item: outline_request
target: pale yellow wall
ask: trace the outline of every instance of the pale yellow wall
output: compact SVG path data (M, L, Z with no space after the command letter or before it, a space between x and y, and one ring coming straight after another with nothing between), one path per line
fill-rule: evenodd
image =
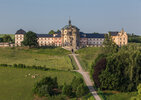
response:
M61 46L62 43L61 38L62 37L58 38L60 37L57 38L51 37L40 37L39 36L38 41L39 46L46 46L50 45L51 46L52 45L57 46Z
M119 46L127 45L128 43L128 36L126 32L123 33L119 32L117 36L112 36L112 40Z
M21 46L21 43L24 39L24 35L22 34L15 34L15 46Z

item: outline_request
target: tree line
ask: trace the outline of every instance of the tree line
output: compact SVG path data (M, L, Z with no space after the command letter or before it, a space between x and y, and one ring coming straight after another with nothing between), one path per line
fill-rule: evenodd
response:
M4 35L1 39L0 37L0 42L12 42L10 43L14 42L14 41L10 35Z
M141 43L141 36L137 35L136 35L132 33L133 34L128 34L128 41L134 43Z

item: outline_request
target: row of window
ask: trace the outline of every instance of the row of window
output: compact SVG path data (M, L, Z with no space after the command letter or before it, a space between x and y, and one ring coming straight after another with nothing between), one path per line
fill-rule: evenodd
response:
M53 40L53 38L38 38L41 40ZM61 38L54 38L54 40L61 40Z
M39 41L39 43L61 43L61 41L54 41L56 42L50 41Z
M25 38L15 38L18 40L23 40Z
M100 39L92 38L88 38L88 40L103 40L105 39Z
M125 42L120 42L120 45L123 44L125 45Z
M102 44L104 42L90 42L87 44Z
M53 38L39 38L39 40L53 40Z
M123 38L117 38L120 40L125 40L125 38L121 39ZM115 40L115 38L112 39Z
M15 37L24 37L24 35L15 35Z
M80 43L84 44L88 44L86 43L91 44L102 44L104 42L80 42Z

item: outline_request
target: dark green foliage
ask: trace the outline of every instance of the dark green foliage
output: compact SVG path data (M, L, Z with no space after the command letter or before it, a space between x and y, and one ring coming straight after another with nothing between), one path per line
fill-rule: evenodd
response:
M54 97L54 99L57 98L57 100L65 100L62 97L62 96L66 98L65 96L72 98L73 97L81 97L87 94L88 94L88 89L85 85L82 79L80 78L76 78L76 77L73 79L71 84L69 85L64 84L63 86L58 86L57 79L58 78L54 78L46 77L45 78L35 84L35 86L33 90L33 93L41 97L45 96L45 98L46 96L48 100L53 100ZM58 95L62 92L63 95L61 96L60 94L60 96ZM62 91L59 90L63 89L62 90Z
M89 92L89 91L86 85L85 85L83 80L81 79L83 78L77 78L75 76L71 83L71 85L68 85L64 84L62 91L63 94L70 97L81 97L88 94Z
M128 34L128 42L137 43L141 43L141 36L132 34Z
M2 39L2 42L12 42L13 41L10 35L4 35Z
M52 30L47 34L54 34L55 32L56 31Z
M80 84L77 88L76 95L77 97L81 97L88 93L88 89L84 84Z
M79 85L84 83L82 78L78 78L74 77L71 84L73 91L76 91L78 86L79 86Z
M56 91L55 91L58 87L57 78L54 78L54 79L50 77L46 77L44 78L39 82L36 83L34 89L33 88L33 93L39 96L51 96L56 94Z
M61 32L58 28L57 32Z
M36 33L35 33L31 31L30 31L26 33L24 37L24 41L21 43L25 46L33 47L38 46L37 37Z
M119 51L109 55L110 54L107 54L106 61L106 69L102 71L100 75L98 73L98 80L100 80L100 88L104 90L110 90L127 91L135 91L136 89L136 88L141 81L141 48L139 45L131 44L127 46L125 46L120 48ZM97 67L94 67L94 69L95 71ZM101 64L103 63L102 61ZM94 79L95 81L95 78Z
M141 84L139 84L137 88L138 90L138 95L141 96Z
M106 54L109 53L111 54L112 53L118 52L118 46L113 42L110 34L108 36L106 33L105 38L105 39L103 43L104 46L102 50L104 54L105 52Z
M11 65L5 64L0 64L0 66L5 67L11 67L18 68L22 68L35 69L46 71L50 69L48 68L47 68L44 66L38 66L32 65L34 66L28 66L24 64L15 64ZM53 68L52 70L54 70Z
M3 38L0 38L0 42L3 42Z
M70 85L64 85L62 91L63 94L67 96L71 97L73 93L72 90L72 86Z
M137 88L138 92L138 95L136 97L132 97L131 100L141 100L141 84L139 84Z

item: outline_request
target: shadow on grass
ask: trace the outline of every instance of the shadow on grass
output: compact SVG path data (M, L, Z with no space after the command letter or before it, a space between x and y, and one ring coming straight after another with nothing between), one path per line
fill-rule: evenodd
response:
M97 90L97 94L100 96L101 100L108 100L107 97L115 94L115 93L110 92L102 91L98 88L95 86L93 86L94 90L95 89L96 92ZM89 86L89 88L92 88L92 87L92 86ZM93 92L93 91L92 90L92 92ZM94 93L94 95L95 95L95 94Z

